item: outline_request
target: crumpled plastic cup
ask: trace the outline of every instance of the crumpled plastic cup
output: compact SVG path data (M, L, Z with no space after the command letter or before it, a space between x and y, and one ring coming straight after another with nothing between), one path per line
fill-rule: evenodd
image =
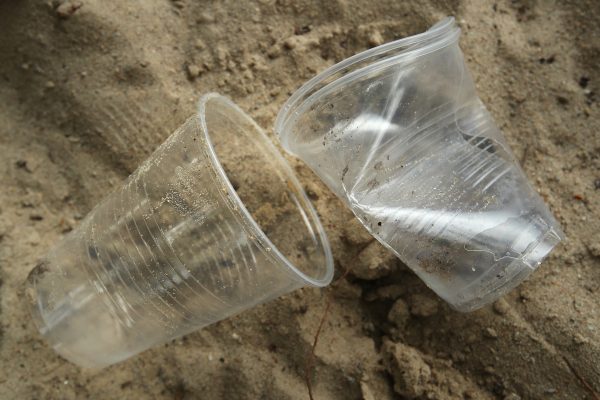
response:
M302 159L356 215L373 236L398 256L432 289L456 309L462 311L474 310L498 298L517 285L536 268L562 238L561 229L543 202L529 183L487 110L478 97L458 44L460 30L450 17L423 33L368 50L331 67L308 82L292 95L278 115L275 128L285 149Z
M27 289L35 322L42 334L61 356L84 367L102 367L118 362L150 347L173 339L303 286L326 286L333 277L333 263L328 241L316 213L290 168L260 128L232 102L216 94L208 94L201 99L198 113L166 140L128 179L123 186L111 194L89 213L79 226L58 243L29 275Z

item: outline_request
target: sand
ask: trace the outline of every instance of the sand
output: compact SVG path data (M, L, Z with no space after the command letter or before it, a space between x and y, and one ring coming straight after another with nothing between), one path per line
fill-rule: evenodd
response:
M320 336L311 373L314 399L599 399L600 387L600 106L600 3L594 0L553 2L520 0L491 2L462 0L416 2L345 0L321 2L279 0L208 2L181 0L48 2L11 0L0 2L0 369L0 399L308 399L305 371L312 342L329 297L331 306ZM271 133L277 109L300 84L328 66L373 45L422 31L445 15L455 15L463 30L461 45L481 96L506 136L527 174L563 226L568 238L524 284L491 306L467 315L452 311L409 270L377 244L301 162L289 158L321 216L331 239L338 277L348 268L349 273L326 290L304 289L101 371L84 371L56 356L38 335L28 315L21 284L41 256L82 218L112 187L118 184L193 112L198 95L213 90L229 96Z

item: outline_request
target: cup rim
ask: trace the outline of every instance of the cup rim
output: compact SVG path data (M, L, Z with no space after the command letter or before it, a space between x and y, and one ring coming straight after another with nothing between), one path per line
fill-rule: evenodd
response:
M422 56L456 41L460 35L460 28L456 25L454 17L446 17L424 32L400 39L363 51L329 67L309 80L293 93L280 109L275 122L275 131L280 138L284 148L289 149L287 145L287 127L291 121L295 119L315 103L318 98L336 89L350 81L357 79L368 73L385 68L408 56ZM390 52L406 46L412 46L394 55L376 60L355 70L351 70L321 87L315 90L320 84L344 70L370 58Z
M228 196L235 204L234 214L239 218L244 229L250 229L247 233L255 238L260 244L263 249L271 249L265 252L269 258L279 264L283 264L296 276L300 277L302 281L312 286L323 287L329 284L333 278L334 272L334 263L329 241L317 213L297 178L287 162L268 137L260 126L246 113L241 108L228 98L217 93L212 92L204 95L199 99L197 107L197 117L207 145L207 152L214 170L224 185ZM321 247L325 257L324 273L319 277L315 278L310 276L299 269L277 248L263 231L247 209L235 190L222 166L214 149L210 136L206 120L206 104L213 100L218 100L238 114L253 127L270 154L281 167L280 171L284 174L301 198L302 202L302 207L315 228L315 232L319 239Z

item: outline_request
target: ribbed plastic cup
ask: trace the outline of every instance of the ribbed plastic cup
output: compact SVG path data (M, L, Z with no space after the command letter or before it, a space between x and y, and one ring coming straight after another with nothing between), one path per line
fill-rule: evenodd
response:
M77 228L56 245L28 277L27 292L31 300L34 318L40 331L58 353L68 360L85 367L103 367L123 360L150 347L180 336L304 286L324 286L332 280L333 266L329 244L316 213L290 168L259 127L232 102L216 94L208 94L200 100L198 114L190 119L161 145L127 180L123 186L111 194L92 210Z
M561 239L563 233L543 202L529 183L487 110L478 97L458 44L460 30L449 17L421 34L386 44L356 55L333 66L311 80L294 93L278 115L275 128L285 149L303 159L350 208L372 234L417 273L426 284L455 308L462 311L474 310L496 299L518 284L535 269Z

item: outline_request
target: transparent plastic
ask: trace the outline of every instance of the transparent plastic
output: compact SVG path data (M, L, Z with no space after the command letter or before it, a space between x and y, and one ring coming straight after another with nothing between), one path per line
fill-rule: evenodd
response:
M352 57L328 69L308 82L292 95L277 117L276 130L285 149L304 160L350 208L371 233L419 275L427 285L458 310L471 311L496 299L518 284L535 269L562 237L559 226L526 178L487 110L478 97L458 44L460 31L451 17L440 22L424 33L383 45Z
M77 228L61 241L29 275L27 289L37 327L58 353L70 361L85 367L101 367L118 362L154 345L173 339L303 286L324 286L332 280L333 266L329 244L316 213L290 168L259 127L233 103L215 93L201 98L198 114L190 119L161 145L128 179L123 186L111 194L92 210Z

